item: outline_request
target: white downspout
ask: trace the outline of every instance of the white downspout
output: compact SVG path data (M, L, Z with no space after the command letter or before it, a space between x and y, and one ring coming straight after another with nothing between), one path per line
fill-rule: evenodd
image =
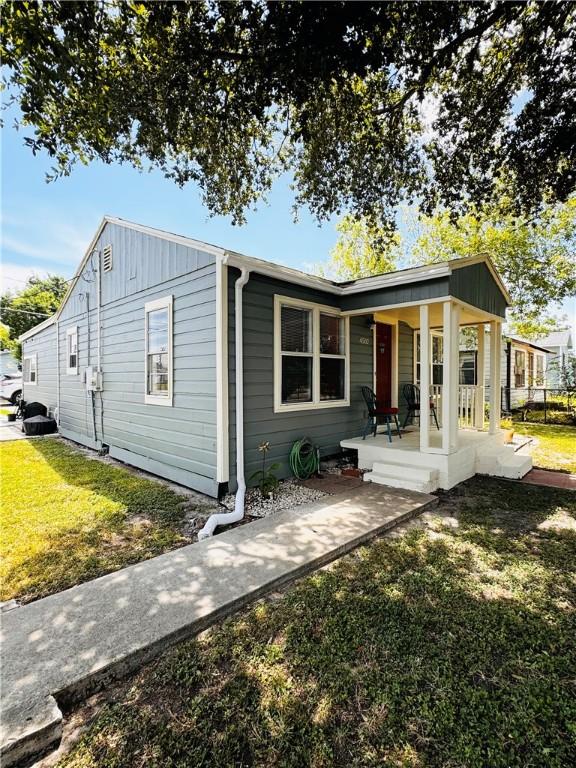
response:
M218 526L231 524L240 521L244 516L244 503L246 487L244 472L244 433L243 380L243 287L248 281L250 273L246 268L241 268L241 274L235 284L235 397L236 419L236 469L237 489L234 508L232 512L211 515L198 534L198 539L203 540L211 537Z
M57 365L56 376L56 413L55 415L57 426L60 427L60 337L59 320L56 320L56 361Z

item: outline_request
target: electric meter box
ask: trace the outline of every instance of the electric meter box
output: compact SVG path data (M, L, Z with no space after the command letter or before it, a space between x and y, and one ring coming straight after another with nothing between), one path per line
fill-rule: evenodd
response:
M85 375L86 391L101 391L102 387L102 372L92 366L88 366L85 370Z

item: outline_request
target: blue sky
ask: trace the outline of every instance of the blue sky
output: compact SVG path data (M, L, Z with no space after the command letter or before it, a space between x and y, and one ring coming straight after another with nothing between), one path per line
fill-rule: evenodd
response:
M77 165L70 176L47 184L44 177L51 166L48 156L34 156L23 144L23 138L32 129L15 130L7 118L2 138L2 287L19 288L31 273L43 274L50 272L72 276L103 215L109 214L203 240L247 254L303 269L310 269L312 265L326 260L336 240L335 219L320 226L307 210L301 209L295 223L292 209L293 201L289 177L284 177L277 182L267 202L260 203L257 210L248 214L247 225L234 227L226 217L210 217L202 203L198 191L191 185L181 189L157 172L140 173L128 166L93 164L88 167Z

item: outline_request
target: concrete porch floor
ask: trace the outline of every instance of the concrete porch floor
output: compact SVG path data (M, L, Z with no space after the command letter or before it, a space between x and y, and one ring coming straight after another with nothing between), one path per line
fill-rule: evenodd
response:
M401 431L401 439L393 429L391 443L388 439L387 433L380 427L376 437L369 435L364 441L361 436L352 438L341 442L342 447L353 447L360 443L369 444L383 448L416 452L420 452L420 432L418 426L407 426L405 431ZM489 442L503 444L503 431L491 436L487 431L479 431L471 429L458 429L458 449L474 445L485 444ZM430 447L438 449L442 448L442 432L433 425L430 429Z
M482 431L458 429L458 449L450 454L420 452L420 431L414 427L403 433L401 438L394 432L390 443L386 433L380 432L375 436L357 437L341 441L341 447L358 451L358 467L371 470L364 479L390 486L415 490L429 493L441 488L447 490L478 473L517 479L523 477L532 467L531 456L517 456L513 447L504 445L504 432L500 431L493 435ZM430 448L441 449L442 433L431 426L430 433Z
M365 483L337 495L224 532L211 539L185 547L12 610L2 615L3 693L0 705L0 752L4 768L30 758L57 743L62 734L62 713L57 703L76 701L104 686L108 680L128 673L179 641L195 635L236 610L280 586L327 563L373 537L404 522L438 501L432 496Z

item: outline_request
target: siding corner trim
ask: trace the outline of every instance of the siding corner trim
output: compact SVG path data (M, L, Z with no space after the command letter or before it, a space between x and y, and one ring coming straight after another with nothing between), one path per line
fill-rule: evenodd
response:
M218 256L216 260L216 482L221 483L229 482L229 427L228 394L229 379L228 372L228 269L225 257Z

